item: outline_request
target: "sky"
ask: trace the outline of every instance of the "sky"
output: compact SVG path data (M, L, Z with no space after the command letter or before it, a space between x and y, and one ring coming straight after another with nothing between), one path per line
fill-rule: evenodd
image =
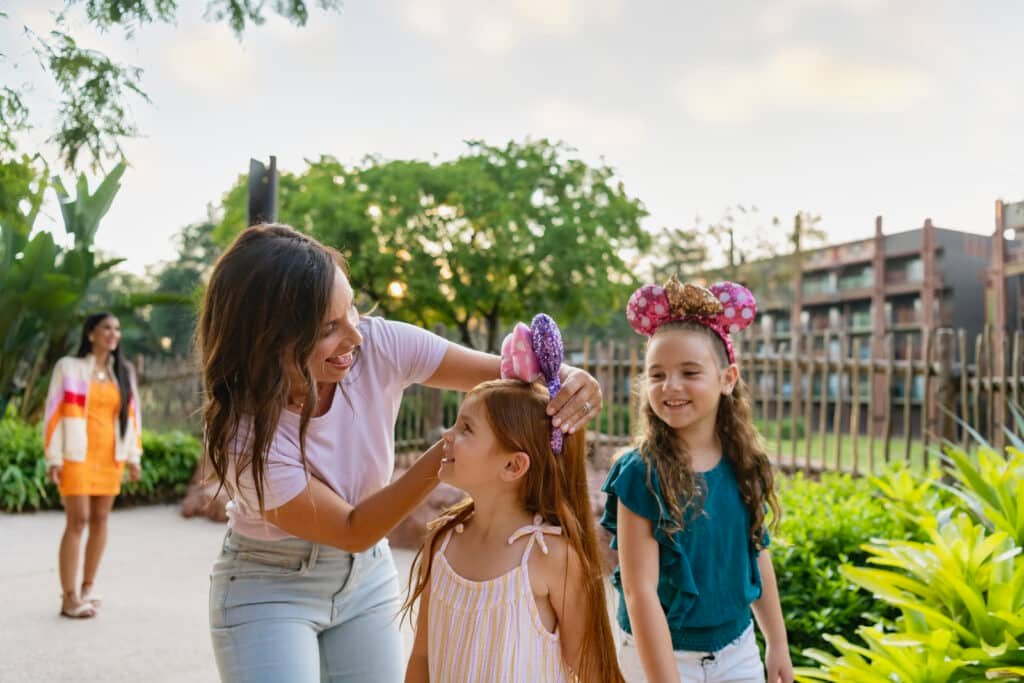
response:
M125 257L132 273L175 256L172 236L185 225L203 219L254 158L278 157L279 169L301 173L305 161L327 153L351 164L369 154L390 158L449 159L462 152L466 138L494 142L546 137L567 142L587 161L608 163L649 212L645 228L682 227L718 219L731 206L759 207L743 227L755 230L777 215L787 225L798 210L819 214L831 242L870 237L879 214L888 233L913 229L930 217L937 226L989 234L994 228L994 201L1024 201L1024 2L999 0L978 4L939 0L736 0L731 2L620 0L347 0L338 14L314 10L305 29L274 18L237 38L227 26L203 19L204 1L181 0L176 25L148 25L127 39L120 30L100 34L86 24L81 9L69 13L70 28L81 44L143 68L143 84L153 103L135 101L130 110L142 135L123 144L131 168L96 240L101 250ZM30 54L23 26L45 34L62 2L13 0L0 23L0 83L26 85L36 131L23 137L22 148L56 157L44 140L53 129L57 93ZM51 200L39 226L59 226L59 213Z

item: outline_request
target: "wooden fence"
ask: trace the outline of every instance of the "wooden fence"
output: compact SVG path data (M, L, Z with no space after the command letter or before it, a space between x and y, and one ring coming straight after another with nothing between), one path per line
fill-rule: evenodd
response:
M807 332L796 344L737 336L737 357L750 394L754 414L770 453L785 470L870 472L895 461L922 468L934 460L934 448L945 439L968 447L973 437L953 419L955 415L997 446L1004 442L1003 426L1017 433L1009 405L1018 405L1024 377L1024 337L1019 333L1004 341L987 332L970 341L963 330L919 330L916 335L884 335L872 349L870 336ZM643 341L639 337L623 341L590 342L567 351L566 361L592 373L602 385L604 400L600 414L591 422L589 437L600 459L632 442L638 411L637 379L642 370ZM200 384L192 363L185 359L165 360L141 359L143 413L148 427L199 430ZM396 428L396 452L413 456L438 437L444 426L453 423L462 395L415 386L405 393Z

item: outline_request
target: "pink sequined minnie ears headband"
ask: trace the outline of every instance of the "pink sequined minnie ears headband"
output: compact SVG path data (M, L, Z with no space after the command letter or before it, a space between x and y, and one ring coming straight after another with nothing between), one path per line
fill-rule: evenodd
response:
M721 338L725 346L730 364L735 362L735 353L730 335L744 329L752 323L757 311L756 299L747 288L732 282L716 283L707 289L693 283L681 284L674 275L664 286L650 284L642 286L633 293L627 305L627 318L632 328L640 334L651 337L661 324L673 321L691 321L709 328Z
M564 348L559 328L552 318L542 312L534 317L530 327L521 322L516 323L511 333L504 338L501 348L501 379L514 379L531 383L542 377L548 389L550 398L554 398L560 388L559 372L564 356ZM557 454L562 452L563 435L560 429L553 427L551 439L552 450Z

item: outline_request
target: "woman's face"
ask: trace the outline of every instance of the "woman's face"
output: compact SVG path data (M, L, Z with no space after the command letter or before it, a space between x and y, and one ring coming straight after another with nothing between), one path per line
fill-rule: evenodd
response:
M93 353L112 353L117 349L121 336L120 324L118 319L113 316L107 316L98 323L89 334L88 337L91 347Z
M352 366L356 349L362 342L362 337L357 328L359 317L354 305L354 293L346 277L340 268L336 268L330 304L327 315L321 327L320 334L308 362L309 369L316 383L336 383L343 379Z

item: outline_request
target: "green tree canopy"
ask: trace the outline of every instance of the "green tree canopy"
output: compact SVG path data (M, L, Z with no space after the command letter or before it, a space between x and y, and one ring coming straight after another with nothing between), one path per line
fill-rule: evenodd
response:
M495 350L506 325L544 310L565 323L588 320L603 321L623 307L635 281L626 255L647 249L651 238L639 225L646 212L640 201L628 195L610 167L586 165L567 145L542 140L493 146L480 141L468 141L466 152L455 160L438 163L370 158L352 167L326 156L312 162L302 175L282 174L279 183L279 219L341 250L349 260L353 287L390 316L428 326L441 322L458 330L462 342ZM223 245L246 225L246 178L241 178L225 197L223 218L214 236Z

